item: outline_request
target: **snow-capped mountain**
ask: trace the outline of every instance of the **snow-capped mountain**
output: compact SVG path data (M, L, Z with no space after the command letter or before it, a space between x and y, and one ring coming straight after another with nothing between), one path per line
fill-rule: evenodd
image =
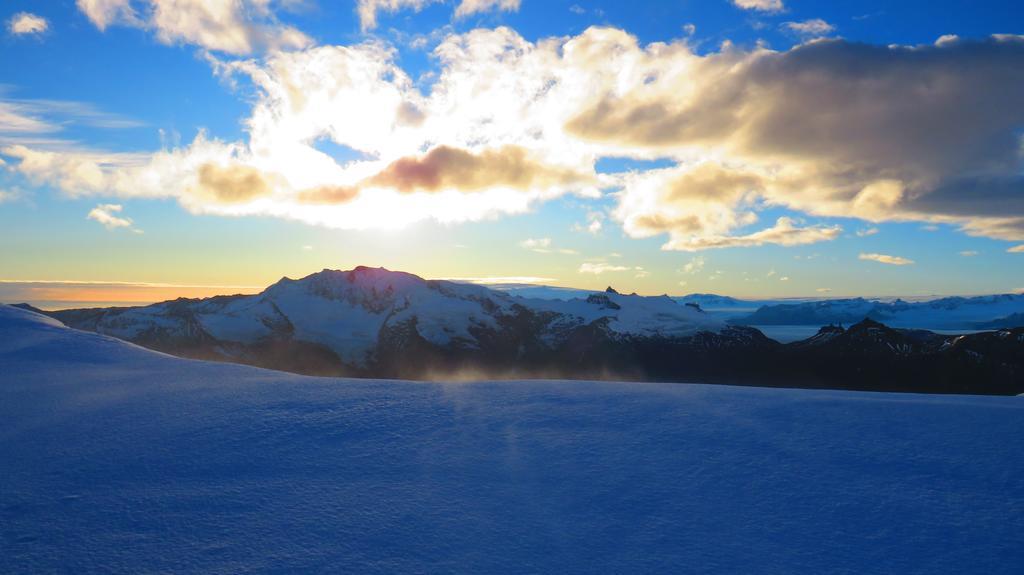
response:
M598 291L574 288L533 284L511 283L488 284L489 288L509 294L532 299L561 300L584 299ZM752 311L764 305L777 303L777 300L744 300L722 295L706 293L693 293L681 296L673 296L672 299L681 304L692 303L699 305L704 311L722 311L726 312L739 311Z
M361 266L351 271L325 270L297 280L285 278L258 294L175 300L143 307L55 311L47 313L72 327L98 332L179 356L242 363L306 374L421 379L480 378L549 378L684 381L806 387L834 387L884 390L1004 393L1024 391L1024 328L958 338L925 332L892 329L868 320L848 329L829 328L807 341L783 346L754 328L729 325L694 302L680 303L668 296L648 297L621 294L612 289L569 300L523 298L477 285L423 279L411 274ZM996 337L1002 344L991 344L985 337Z
M568 300L527 299L477 285L425 279L411 274L378 268L358 267L350 271L325 270L297 280L285 278L256 295L223 296L199 300L181 299L142 307L61 311L50 314L75 327L91 330L180 355L240 361L310 373L362 373L411 375L411 360L438 365L474 363L484 367L514 368L524 359L546 364L546 356L570 346L588 349L599 342L638 339L683 340L701 336L702 346L714 339L716 345L728 346L732 337L744 345L754 335L749 329L731 327L694 307L676 303L671 298L623 295L611 290ZM400 358L402 369L386 364Z
M1024 327L1024 312L1017 312L1004 317L989 321L981 322L974 326L978 329L1010 329L1020 327Z
M952 330L970 330L992 328L1013 327L1010 315L1024 313L1024 294L1003 294L999 295L968 297L949 297L927 301L910 302L899 299L892 301L858 298L815 301L766 305L749 315L733 319L734 323L745 325L809 325L850 324L869 318L897 327L910 328Z
M534 284L510 283L488 284L491 289L522 297L534 299L555 299L559 300L584 299L590 295L600 292L575 288ZM735 308L740 308L752 310L767 304L777 303L775 300L744 300L722 295L706 293L694 293L681 296L672 296L679 303L694 303L706 310L731 310Z
M584 299L590 295L598 292L594 290L589 290L567 287L520 283L495 283L486 285L490 289L506 293L510 295L533 299L563 300Z
M704 309L756 308L764 303L745 300L741 300L736 298L716 294L698 293L694 293L674 298L681 303L695 303L699 305Z

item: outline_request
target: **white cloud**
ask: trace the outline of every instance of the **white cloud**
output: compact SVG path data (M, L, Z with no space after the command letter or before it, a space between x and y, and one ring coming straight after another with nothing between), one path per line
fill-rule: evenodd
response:
M168 44L184 43L197 45L209 50L243 56L259 49L294 49L308 47L313 41L297 29L280 23L271 7L277 2L270 0L76 0L77 6L98 29L103 30L112 25L121 25L152 30L161 42Z
M915 263L914 261L903 257L874 253L862 253L857 257L861 260L874 261L880 263L899 266L910 265Z
M56 186L70 196L103 195L124 191L126 195L146 195L147 187L145 181L140 181L138 188L133 191L129 173L141 168L139 164L151 161L149 157L130 154L110 154L99 152L68 152L39 150L20 145L0 147L0 153L18 161L16 170L36 185L46 184ZM164 194L154 189L151 196L158 197Z
M539 249L545 249L549 248L552 242L550 238L539 238L535 239L531 238L532 239L523 240L520 244L521 247L532 250Z
M786 218L758 227L759 214L769 206L813 217L854 217L873 222L912 221L959 226L965 233L1024 242L1024 206L1020 132L1024 127L1023 39L1013 36L912 47L881 47L829 39L781 51L730 46L708 53L696 53L686 40L642 46L635 37L614 28L593 27L574 37L527 41L508 27L451 34L433 52L439 69L429 88L422 88L397 64L395 49L376 38L356 45L270 51L262 60L210 60L221 75L248 77L257 88L242 140L226 142L199 135L188 145L146 154L112 154L99 150L61 150L4 140L2 150L18 173L74 195L172 197L194 212L236 215L272 215L343 229L390 228L425 219L456 223L527 211L537 204L568 193L594 198L604 188L617 203L610 215L630 237L667 236L665 249L688 250L770 244L797 245L836 238L838 226ZM83 2L110 20L92 18L100 26L131 18L155 27L151 3ZM606 157L669 161L672 167L598 176L594 162ZM279 29L268 2L220 21ZM325 140L360 153L360 159L341 162L317 148ZM15 114L16 120L41 129L55 124L43 116ZM183 21L194 22L192 4L185 2ZM933 87L928 98L919 97L922 84ZM183 41L205 42L196 34Z
M779 218L775 226L745 235L732 235L736 229L751 225L757 221L754 200L772 186L769 174L756 169L740 169L716 162L706 161L692 165L628 174L622 178L624 188L614 214L623 224L623 229L629 236L642 238L668 233L669 241L662 246L664 250L694 251L716 248L760 246L766 244L799 245L835 239L842 230L837 226L798 227L790 217Z
M606 15L604 9L597 7L586 8L578 4L574 4L569 7L569 11L577 15L583 16L584 15L590 14L598 18L602 18Z
M821 293L828 293L832 292L832 289L830 288L818 288L817 287L816 292Z
M973 257L979 255L979 252L974 250L963 250L965 251L960 251L959 254L960 255L964 257Z
M104 226L109 230L121 228L128 228L137 233L142 233L137 228L133 228L133 221L129 218L119 216L123 209L122 205L114 204L99 204L88 213L87 218L96 221Z
M816 215L850 215L872 221L916 221L956 224L969 234L1024 241L1024 202L1021 198L1021 129L1024 124L1024 111L1014 103L1024 97L1024 72L1017 63L1024 57L1024 38L1014 36L940 46L882 47L831 40L805 44L780 53L762 48L746 52L732 48L698 57L681 45L648 52L623 41L619 66L630 66L632 73L593 98L595 102L568 123L569 131L580 138L616 147L623 153L669 155L683 160L675 170L686 173L707 165L701 188L718 193L685 193L686 185L674 197L702 199L695 219L675 218L684 229L710 224L721 233L748 215L752 197ZM643 193L646 211L656 216L659 199L667 195L656 185ZM924 100L913 93L922 82L942 89ZM651 170L636 178L655 177ZM963 141L978 142L977 146L962 146Z
M741 9L758 11L771 13L783 11L785 9L782 0L733 0L733 4Z
M802 227L796 226L791 218L779 217L774 226L744 235L702 235L685 238L675 238L662 247L668 250L693 251L720 248L761 246L767 244L776 244L784 246L795 246L833 240L840 236L842 229L838 226L816 226Z
M454 12L456 18L469 16L473 14L495 10L507 12L519 11L521 0L462 0Z
M687 274L694 274L700 272L704 267L706 263L704 256L695 256L681 268L680 272Z
M1009 253L1024 253L1024 245L1019 245L1007 249L1008 254Z
M429 4L441 1L443 0L357 0L357 6L356 10L359 17L361 26L364 31L373 29L377 27L377 14L380 12L387 12L394 13L406 9L415 11L419 11Z
M530 238L519 243L520 247L539 253L556 253L566 255L577 255L578 251L570 249L553 247L551 238Z
M59 135L66 127L77 125L108 129L120 129L141 127L142 123L125 117L103 111L88 103L65 100L39 99L26 99L10 97L8 90L0 85L0 146L8 145L45 143L51 146L71 147L71 142L62 139Z
M584 274L591 274L598 275L609 272L638 271L642 271L642 268L637 268L626 266L610 264L603 262L586 262L580 265L578 272Z
M782 282L789 281L790 281L790 278L787 276L783 276L779 278L779 281L784 281Z
M574 223L570 230L577 232L586 232L594 235L599 234L603 227L604 214L596 211L589 211L587 214L587 224Z
M803 37L816 38L828 35L834 31L836 27L821 19L817 18L796 22L794 21L782 23L783 29Z
M55 184L68 194L174 197L193 212L235 215L270 214L346 229L397 228L428 217L443 222L461 222L528 210L534 203L570 192L593 197L597 190L592 158L580 153L578 145L541 145L526 133L490 136L482 126L500 124L518 132L521 120L517 115L495 122L479 115L509 110L493 103L519 100L519 91L536 89L526 85L511 92L496 85L488 96L476 97L461 93L463 72L439 80L450 87L429 100L420 95L409 78L391 62L393 51L377 42L351 47L320 47L301 52L275 52L263 63L244 61L223 63L227 73L250 75L262 94L247 122L249 141L225 143L200 135L187 147L157 152L140 166L129 166L120 158L98 152L61 154L29 147L6 147L1 152L20 161L16 169L42 183ZM318 140L325 137L373 157L343 164L315 148ZM454 145L435 145L424 155L419 151L438 140ZM525 113L525 102L513 104ZM506 144L488 147L489 142Z
M49 28L49 23L45 18L28 12L19 12L10 18L8 22L8 29L11 34L18 35L36 35L45 33Z
M870 227L855 231L858 237L865 237L874 235L878 233L879 229L876 227Z
M132 6L132 0L76 0L77 7L101 32L114 23L122 23L139 27L143 26L144 22L140 20Z
M445 0L357 0L357 6L356 10L360 20L360 24L363 31L372 30L378 26L377 15L382 12L393 13L403 10L411 10L417 12L431 4L443 2ZM508 12L518 11L522 0L461 0L454 12L454 18L463 18L475 14L494 10Z
M0 137L8 136L13 133L30 134L41 134L59 131L60 126L41 117L32 110L21 104L0 99Z

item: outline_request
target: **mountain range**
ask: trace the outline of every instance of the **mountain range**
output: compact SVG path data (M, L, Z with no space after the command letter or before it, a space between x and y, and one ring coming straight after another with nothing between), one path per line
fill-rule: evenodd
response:
M259 294L176 300L145 306L43 312L73 328L97 332L178 356L241 363L304 374L413 379L546 378L682 381L798 387L973 393L1024 393L1024 328L960 336L944 336L925 331L893 329L868 319L849 327L826 326L810 339L782 346L754 328L730 324L693 301L682 303L668 296L623 295L611 288L573 299L528 298L478 285L426 279L406 273L362 266L349 271L325 270L300 279L284 278Z
M1000 294L996 295L965 297L948 297L923 301L907 301L900 299L885 301L875 299L855 298L781 303L773 302L760 306L752 314L729 318L730 322L745 325L805 325L820 326L828 324L847 324L856 322L866 317L900 327L951 330L973 330L1024 327L1024 294Z
M736 325L761 326L810 326L817 327L833 324L851 324L868 317L896 327L956 331L972 331L1024 327L1024 294L1003 294L961 297L901 298L816 298L742 299L711 293L693 293L672 298L680 303L696 303L706 312ZM488 287L510 294L533 299L561 299L586 298L597 291L532 284L500 283Z

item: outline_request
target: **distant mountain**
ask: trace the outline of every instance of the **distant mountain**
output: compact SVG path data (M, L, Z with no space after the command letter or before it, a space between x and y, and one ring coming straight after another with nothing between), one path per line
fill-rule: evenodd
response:
M567 287L517 283L497 283L495 284L486 284L488 288L506 293L510 295L536 299L555 299L568 300L578 298L585 298L598 291ZM764 305L777 303L778 300L744 300L722 295L706 293L693 293L681 296L670 296L679 303L694 303L706 310L730 310L734 308L741 308L756 309Z
M985 322L980 322L974 325L977 329L1007 329L1011 328L1024 327L1024 313L1014 313L1008 316Z
M815 301L766 305L748 315L731 318L730 322L740 325L809 325L848 324L869 318L899 327L953 330L961 329L966 330L980 329L976 326L1016 313L1024 313L1024 295L1005 294L1000 295L969 297L951 297L919 302L873 300L861 298Z
M855 298L766 305L759 308L751 314L733 319L733 323L752 325L810 325L819 326L833 324L847 324L856 322L867 317L879 317L878 302Z
M649 297L621 294L610 288L583 298L547 300L518 297L482 286L423 279L415 275L360 266L352 271L325 270L298 280L285 278L258 294L175 300L143 307L71 310L46 312L71 327L102 333L175 355L254 365L305 374L417 379L518 378L620 379L886 390L999 393L1024 392L1024 330L1005 330L994 343L979 336L952 338L922 331L894 330L866 319L852 328L828 327L809 340L783 346L754 328L728 325L693 302L682 304L667 296Z
M606 292L566 301L521 298L481 286L423 279L415 275L359 266L351 271L326 270L298 280L285 278L259 294L176 300L137 308L68 310L49 313L72 327L104 333L176 355L241 362L302 373L416 377L457 374L466 370L545 374L570 369L574 374L600 376L609 369L601 357L590 356L603 346L616 347L619 342L653 340L705 346L744 346L759 335L765 346L772 343L755 330L728 326L692 307L678 304L668 297L645 297Z
M585 298L600 291L566 287L516 283L500 283L498 284L486 284L489 288L512 295L528 298L539 299L555 299L568 300L578 298ZM776 303L772 301L762 301L742 300L727 296L714 294L694 293L681 296L670 296L677 302L682 304L694 303L706 310L729 310L733 308L744 308L755 309L767 303Z
M744 307L749 308L755 308L762 304L752 301L740 300L732 297L714 294L695 293L675 298L678 301L682 303L696 303L705 309L728 308Z
M831 325L822 327L816 335L808 339L791 344L792 349L812 349L822 352L869 357L888 356L910 356L933 352L942 351L951 338L925 330L894 329L871 319L865 319L846 329L840 326Z
M585 298L594 293L599 293L594 290L587 290L574 288L533 284L513 283L499 283L497 284L485 284L488 288L505 293L510 295L532 299L547 299L568 300L580 298Z

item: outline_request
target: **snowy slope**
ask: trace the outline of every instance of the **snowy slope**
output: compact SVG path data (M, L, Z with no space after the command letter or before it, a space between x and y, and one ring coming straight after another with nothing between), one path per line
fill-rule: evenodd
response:
M235 573L239 572L352 573L1017 573L1024 562L1024 400L1014 397L926 396L683 385L546 382L421 383L307 378L233 365L180 360L95 334L70 330L26 311L0 308L0 573Z

